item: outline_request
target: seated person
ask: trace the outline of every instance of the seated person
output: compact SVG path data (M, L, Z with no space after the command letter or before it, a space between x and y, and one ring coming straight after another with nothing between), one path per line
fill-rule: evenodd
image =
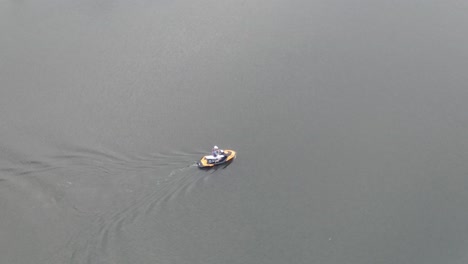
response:
M214 157L218 157L217 156L219 153L219 148L216 146L214 146L212 150L212 154Z
M219 155L223 155L224 153L224 151L220 149L216 146L214 146L212 150L212 154L215 158L216 157Z

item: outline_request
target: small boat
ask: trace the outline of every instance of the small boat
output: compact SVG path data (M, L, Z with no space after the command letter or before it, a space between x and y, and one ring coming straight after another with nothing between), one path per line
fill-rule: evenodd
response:
M232 161L236 156L236 152L232 150L222 150L221 153L216 156L210 155L205 156L201 158L201 159L197 164L199 168L207 168L226 163Z

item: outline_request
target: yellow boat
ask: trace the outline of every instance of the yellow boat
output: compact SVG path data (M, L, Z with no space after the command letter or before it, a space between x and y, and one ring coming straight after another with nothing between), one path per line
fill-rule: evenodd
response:
M197 164L199 168L207 168L226 163L232 161L236 156L236 152L233 150L224 150L220 153L216 157L212 155L208 155L201 158L201 159Z

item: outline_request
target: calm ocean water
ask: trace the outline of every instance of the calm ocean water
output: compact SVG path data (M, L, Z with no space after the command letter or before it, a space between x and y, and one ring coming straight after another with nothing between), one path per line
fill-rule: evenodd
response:
M395 1L381 4L374 1L208 1L22 1L0 0L0 264L163 263L186 264L253 263L277 264L342 263L370 264L417 263L467 263L468 219L468 122L468 71L467 3L456 1ZM210 170L200 170L193 164L215 145L236 150L239 156L231 165Z

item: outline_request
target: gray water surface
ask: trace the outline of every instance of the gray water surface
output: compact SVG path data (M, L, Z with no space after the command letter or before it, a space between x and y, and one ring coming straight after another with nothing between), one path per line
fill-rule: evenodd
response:
M372 264L415 263L427 264L468 263L468 165L468 103L468 64L467 3L460 1L301 1L254 0L148 1L26 1L0 0L0 263L43 264L145 263L204 264L234 263L279 264L339 263ZM214 145L238 151L238 157L231 165L210 170L200 170L193 164Z

